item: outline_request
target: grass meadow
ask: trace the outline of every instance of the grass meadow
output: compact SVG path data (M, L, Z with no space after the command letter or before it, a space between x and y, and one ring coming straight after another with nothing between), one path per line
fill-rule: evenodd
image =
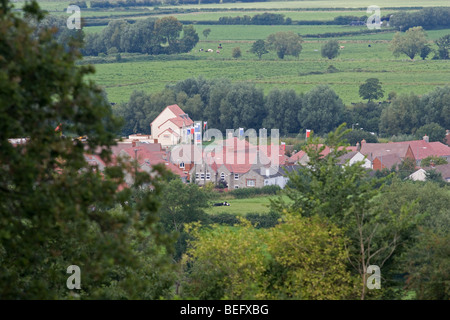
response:
M380 0L375 3L370 0L317 0L312 1L285 1L167 6L160 6L161 9L190 9L185 13L170 14L181 20L194 21L200 40L196 47L189 53L173 56L150 56L122 53L122 62L116 62L114 56L102 58L86 58L86 62L94 63L97 73L90 77L104 88L111 102L127 102L133 90L142 90L148 93L160 91L166 86L190 77L219 78L228 78L235 82L250 82L267 92L276 87L280 89L292 89L299 93L308 91L320 84L326 84L332 87L347 105L361 101L358 93L359 85L371 77L379 78L386 94L390 92L425 94L433 89L450 83L450 65L449 61L431 60L432 55L423 62L419 56L413 62L406 56L394 57L388 46L395 32L389 31L372 34L361 34L335 37L344 48L336 59L331 60L321 57L320 50L323 43L330 39L319 36L325 33L352 32L367 28L335 25L289 25L272 26L212 25L202 24L202 21L217 20L223 16L250 16L263 12L281 13L294 20L316 20L329 21L340 15L365 16L368 5L377 4L381 9L381 15L387 15L403 8L450 5L447 0ZM280 60L273 51L259 59L249 51L254 40L265 39L270 34L279 31L292 31L301 35L312 34L318 37L304 37L303 49L299 57L286 56L284 60ZM82 17L100 17L107 21L114 19L142 19L147 17L142 13L155 14L153 6L144 10L135 8L126 10L121 9L81 10ZM69 2L44 0L39 3L53 14L64 14ZM427 31L431 47L436 48L432 41L450 33L450 29ZM100 32L105 26L84 27L85 33ZM236 46L241 49L242 57L234 60L231 53ZM201 32L208 27L212 30L207 39ZM335 73L327 73L327 68L332 65L339 70ZM223 45L220 53L216 53L219 44ZM214 53L206 53L206 49L213 49ZM165 15L151 15L159 18Z

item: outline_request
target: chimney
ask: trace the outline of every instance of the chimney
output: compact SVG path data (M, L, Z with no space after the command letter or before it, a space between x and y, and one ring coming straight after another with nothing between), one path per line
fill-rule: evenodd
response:
M360 151L361 147L359 142L357 142L356 145L356 150L359 151Z
M137 139L133 139L132 142L132 147L136 147L137 143L139 140Z
M364 138L361 142L360 146L362 147L363 145L364 143L365 145L366 141Z
M428 143L429 142L429 138L425 133L425 136L423 136L423 140Z

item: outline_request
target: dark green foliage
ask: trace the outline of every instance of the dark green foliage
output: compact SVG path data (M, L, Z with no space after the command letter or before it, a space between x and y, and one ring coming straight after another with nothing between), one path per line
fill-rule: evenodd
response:
M377 143L378 141L377 137L369 132L362 130L356 129L351 131L344 136L344 138L350 145L354 146L358 143L360 143L364 139L368 143Z
M420 140L421 139L426 135L429 137L429 141L432 142L437 141L442 143L446 135L446 130L438 124L436 123L431 122L418 128L416 132L415 133L416 138Z
M278 193L281 189L278 185L268 185L270 186L266 186L259 188L250 188L234 189L227 193L238 199L247 198L254 196L265 195L274 195Z
M99 33L90 34L86 36L84 49L82 51L84 55L96 55L107 52L114 47L120 52L141 53L145 53L154 55L163 54L169 54L189 52L199 42L199 36L192 25L184 26L174 17L166 17L156 20L151 18L139 20L135 23L131 24L124 20L113 20L109 22L108 26ZM183 38L179 37L183 30Z
M270 211L272 212L262 214L256 213L247 213L244 218L251 222L252 225L255 225L256 228L271 228L278 224L281 217L281 215L274 211ZM210 222L223 225L233 226L239 223L238 217L228 213L221 213L215 214L210 216Z
M336 128L341 122L343 118L345 108L341 100L335 92L331 88L326 85L319 85L304 95L302 108L298 115L299 122L302 128L313 130L316 134L322 134L328 132Z
M321 53L322 57L327 57L325 58L331 59L336 58L340 53L339 48L339 44L337 40L330 40L324 44L321 49Z
M448 163L446 159L441 157L435 156L430 156L421 160L421 166L424 167L428 167L432 165L439 165L446 164Z
M264 40L256 40L252 45L250 52L255 54L257 55L260 60L262 56L263 55L268 53L268 52L266 48L266 45Z
M420 26L427 30L443 28L448 28L450 25L450 8L446 7L431 7L429 8L425 8L412 12L399 11L392 15L390 19L390 25L402 31L404 31L412 27Z
M420 54L420 58L421 56L422 60L425 60L432 51L433 53L433 49L431 49L431 47L427 45L426 45L421 49Z
M359 88L359 96L364 99L366 99L370 102L372 100L376 100L382 98L384 95L384 90L382 89L381 82L376 78L370 78L365 81L365 83L361 84Z
M296 94L294 90L286 90L272 89L267 96L265 100L265 107L267 115L263 122L263 127L270 129L271 128L275 128L279 129L281 134L285 134L299 132L300 128L300 124L298 120L298 115L302 108L303 102L303 96Z
M450 106L448 103L450 96L450 87L446 86L437 88L433 91L420 97L413 94L396 97L388 106L383 109L380 119L380 133L386 135L415 134L418 129L425 125L429 125L426 130L432 130L433 134L433 139L438 139L442 137L442 130L438 127L446 128L450 126ZM420 131L417 136L424 134L431 135L431 133Z
M240 58L242 55L240 47L236 47L232 49L232 57L236 59Z
M0 298L5 299L63 299L70 298L93 299L105 298L120 299L153 299L166 296L174 280L170 264L171 241L157 231L156 226L160 180L141 173L136 180L135 189L142 184L152 184L155 190L132 205L131 190L124 187L125 175L131 168L121 162L111 163L111 146L115 144L115 132L121 122L112 115L110 106L99 87L84 78L94 72L91 67L79 67L74 64L81 56L78 49L79 43L71 41L67 51L55 41L51 33L44 29L36 35L40 41L33 41L33 28L2 3L0 10L0 112L0 244ZM72 264L81 268L81 290L70 290L66 287L67 269ZM85 154L95 154L110 166L102 172L85 160ZM38 20L43 15L35 1L24 5L24 11ZM26 143L14 145L9 142L9 138L27 138ZM89 138L86 143L71 138L85 135ZM154 168L160 178L164 174L164 167ZM61 123L63 136L54 130Z
M435 41L435 42L438 47L438 54L440 59L449 59L450 57L450 34L447 35L442 37Z
M302 37L292 31L288 31L284 32L282 31L269 35L266 41L268 50L273 50L277 52L277 56L281 59L283 59L285 55L290 55L296 57L298 57L302 49L301 43L303 42Z

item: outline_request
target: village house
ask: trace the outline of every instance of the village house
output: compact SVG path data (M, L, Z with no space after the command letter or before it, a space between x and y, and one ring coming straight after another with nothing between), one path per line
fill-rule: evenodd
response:
M265 170L261 173L262 168L268 168L273 167L277 170L280 165L284 165L287 159L284 154L284 146L279 145L255 146L251 144L246 140L232 137L218 143L216 148L212 147L212 152L202 151L202 161L193 165L189 173L192 178L191 181L201 185L211 182L217 185L222 185L231 190L233 189L253 187L261 187L265 185ZM281 181L279 185L284 185Z
M404 159L409 158L415 161L417 166L421 166L421 161L429 156L441 157L450 162L450 147L440 142L429 142L428 136L424 136L422 140L405 141L401 142L377 143L366 143L365 140L361 141L360 152L368 157L373 163L373 170L379 170L385 168L390 169L394 166L397 167Z
M360 146L360 152L372 161L372 170L390 169L393 167L397 167L404 159L409 158L415 161L414 153L408 143L368 143L364 140L362 140Z
M414 181L425 181L427 177L427 172L432 171L430 170L435 170L436 172L441 174L443 180L447 182L450 182L450 163L446 164L422 168L420 168L407 177L410 179Z
M190 118L177 104L168 106L154 119L150 125L151 131L151 137L155 142L160 143L163 147L176 145L176 144L189 142L192 136L187 132L193 128L194 122Z

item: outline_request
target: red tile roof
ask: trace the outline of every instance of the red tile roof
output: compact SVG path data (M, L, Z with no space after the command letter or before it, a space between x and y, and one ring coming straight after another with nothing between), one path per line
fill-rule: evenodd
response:
M172 105L170 105L165 108L167 108L171 111L176 115L178 116L179 115L185 114L183 110L176 104Z

